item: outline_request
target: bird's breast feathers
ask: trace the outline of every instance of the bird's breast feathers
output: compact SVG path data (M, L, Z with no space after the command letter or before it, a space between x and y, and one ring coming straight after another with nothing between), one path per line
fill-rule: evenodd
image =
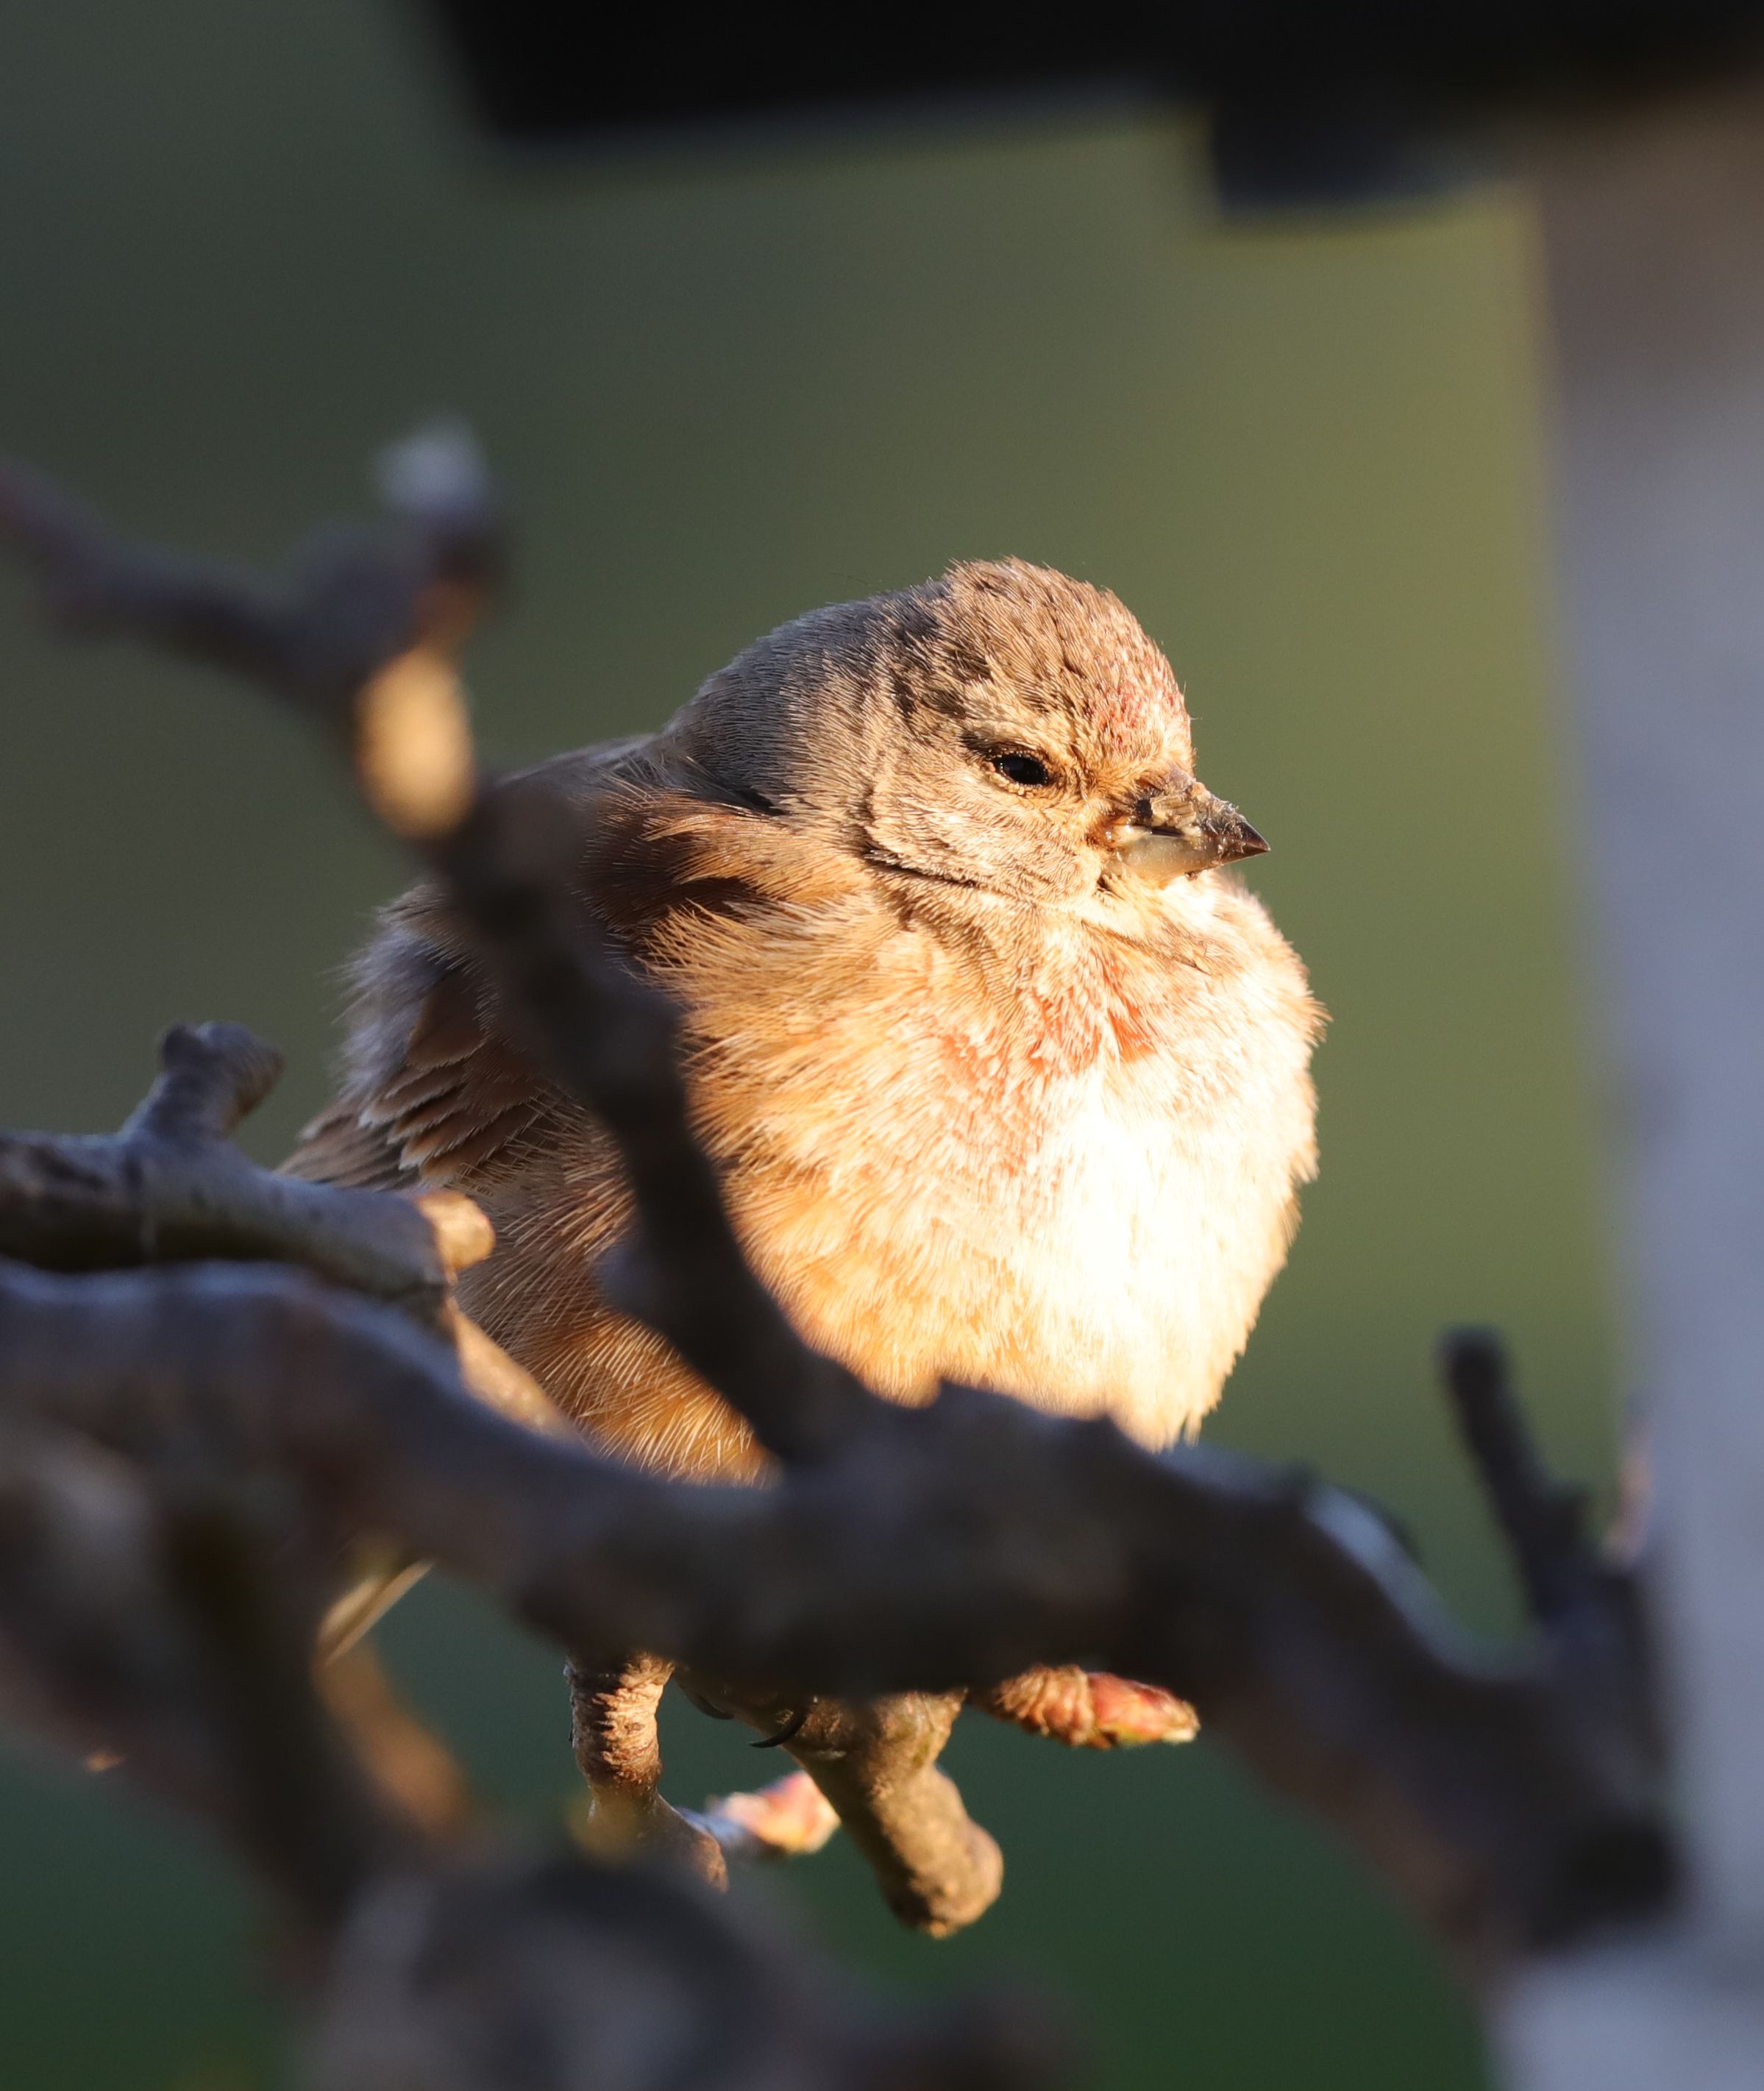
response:
M884 1390L911 1399L946 1376L1005 1389L1070 1413L1108 1412L1142 1439L1166 1443L1193 1425L1216 1398L1291 1237L1297 1185L1311 1173L1313 1101L1306 1065L1319 1020L1298 962L1254 899L1217 875L1151 902L1126 934L1106 903L1055 915L926 882L755 884L745 903L694 910L689 895L647 941L650 958L691 1011L693 1086L702 1130L724 1167L734 1216L757 1264L807 1334Z
M1309 1055L1320 1020L1300 964L1257 902L1224 874L1208 873L1136 901L1109 895L1068 910L1036 909L939 882L884 873L765 816L648 789L594 806L583 878L590 910L685 1007L692 1101L749 1254L806 1334L882 1390L910 1400L949 1377L1001 1389L1069 1413L1109 1413L1146 1442L1167 1443L1191 1428L1215 1399L1284 1253L1313 1153ZM606 1140L569 1101L547 1089L509 1042L463 928L432 890L407 897L364 964L352 1083L292 1166L333 1180L454 1182L483 1202L498 1231L496 1252L461 1285L467 1308L604 1443L647 1462L691 1473L750 1474L756 1459L743 1427L660 1341L618 1316L598 1296L596 1261L625 1225L628 1199Z

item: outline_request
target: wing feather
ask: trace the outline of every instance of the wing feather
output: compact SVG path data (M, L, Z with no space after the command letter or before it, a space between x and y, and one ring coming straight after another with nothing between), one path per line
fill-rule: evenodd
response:
M414 1179L403 1168L398 1152L378 1130L362 1124L355 1102L345 1096L333 1101L302 1129L295 1151L282 1166L283 1173L306 1179L359 1189L401 1190L413 1188Z
M445 1184L473 1192L574 1114L565 1101L506 1037L468 936L434 888L419 888L385 912L377 935L355 967L356 994L350 1021L351 1064L338 1097L305 1127L287 1173L321 1180L384 1188ZM516 790L534 788L586 807L632 764L642 764L648 741L613 742L558 758L510 783Z

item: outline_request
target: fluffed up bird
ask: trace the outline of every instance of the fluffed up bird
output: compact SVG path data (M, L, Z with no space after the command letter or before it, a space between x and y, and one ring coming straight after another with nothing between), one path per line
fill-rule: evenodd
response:
M1242 815L1197 782L1187 709L1164 656L1112 594L1009 560L960 565L922 586L811 612L747 648L659 733L569 753L527 774L516 787L556 797L579 823L581 898L640 971L665 985L684 1008L695 1112L747 1252L802 1332L881 1392L909 1401L955 1377L1069 1414L1107 1414L1152 1446L1177 1440L1215 1403L1285 1253L1314 1155L1309 1058L1321 1021L1298 958L1227 867L1267 847ZM745 1429L660 1341L603 1302L595 1270L625 1225L628 1199L604 1136L512 1044L467 930L429 886L394 903L359 964L342 1092L305 1134L292 1171L344 1183L459 1188L488 1213L498 1245L461 1286L465 1308L602 1446L681 1476L743 1477L759 1464Z
M748 1255L803 1334L884 1395L914 1402L949 1377L1070 1415L1107 1415L1153 1447L1181 1438L1215 1403L1285 1254L1314 1154L1309 1060L1322 1020L1298 958L1228 867L1267 847L1245 817L1198 782L1185 704L1165 657L1113 595L1048 570L1009 561L959 565L926 584L811 612L747 648L658 733L560 757L514 784L564 805L579 832L579 897L640 972L665 985L683 1009L691 1099ZM462 1282L462 1304L600 1446L680 1477L747 1478L763 1464L744 1426L663 1343L602 1298L596 1270L626 1223L628 1196L600 1129L523 1058L467 929L437 888L420 886L391 907L359 964L345 1083L290 1164L297 1173L356 1185L458 1187L484 1206L497 1235L494 1254Z

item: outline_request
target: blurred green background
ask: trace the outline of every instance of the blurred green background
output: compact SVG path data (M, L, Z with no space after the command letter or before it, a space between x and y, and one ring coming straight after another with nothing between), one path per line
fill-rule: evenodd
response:
M469 416L506 479L522 528L518 596L473 662L484 739L509 759L657 722L743 641L809 605L917 580L955 557L1018 553L1113 585L1167 646L1197 713L1204 773L1275 839L1254 878L1309 960L1335 1022L1320 1062L1324 1174L1216 1434L1378 1492L1469 1617L1498 1628L1511 1601L1430 1385L1430 1346L1443 1323L1490 1319L1513 1336L1551 1450L1585 1472L1607 1470L1607 1354L1593 1102L1582 1062L1572 865L1547 702L1533 321L1523 209L1499 192L1319 223L1217 223L1182 128L1152 115L1102 113L514 167L473 146L417 21L374 0L69 0L0 15L0 445L53 467L133 525L196 548L268 560L316 520L364 502L364 460L380 442L437 410ZM144 1084L157 1030L174 1017L242 1019L287 1048L290 1073L251 1135L269 1159L324 1094L339 960L402 873L304 735L253 697L196 672L44 638L11 578L0 584L0 1122L75 1130L114 1124ZM1400 1923L1318 1834L1265 1804L1207 1748L1078 1760L994 1731L963 1731L956 1763L1009 1860L1005 1901L968 1938L934 1947L893 1931L848 1855L835 1852L764 1887L847 1957L908 1988L1013 1969L1073 2002L1100 2085L1452 2091L1480 2080L1469 2018ZM281 2033L258 1906L214 1853L120 1793L18 1755L0 1762L0 2080L10 2090L231 2091L277 2081ZM394 1654L493 1794L536 1824L572 1789L557 1662L459 1593L431 1587L392 1623ZM671 1783L683 1799L771 1768L689 1711L670 1722Z

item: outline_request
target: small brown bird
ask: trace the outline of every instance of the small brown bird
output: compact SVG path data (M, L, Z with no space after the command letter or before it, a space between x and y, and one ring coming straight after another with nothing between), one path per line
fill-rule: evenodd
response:
M1154 1447L1188 1433L1216 1399L1287 1248L1314 1154L1310 1055L1322 1021L1299 960L1227 866L1267 847L1241 816L1196 781L1188 716L1169 664L1114 596L1012 560L958 566L923 586L811 612L748 648L658 734L566 755L510 783L580 836L576 887L584 910L682 1009L691 1102L750 1258L806 1337L884 1394L912 1402L955 1377L1071 1415L1108 1415ZM600 1127L522 1057L467 929L432 886L395 903L360 961L346 1082L290 1166L298 1174L365 1186L458 1188L488 1212L497 1247L460 1284L462 1305L603 1448L677 1476L741 1480L764 1465L745 1426L665 1344L601 1297L596 1267L627 1223L628 1193ZM843 1818L903 1921L937 1934L974 1920L999 1889L998 1852L929 1765L962 1697L792 1708L695 1679L699 1702L764 1725L804 1771L740 1801L743 1832L777 1849L811 1849ZM669 1666L632 1650L586 1650L571 1662L575 1751L594 1800L588 1834L607 1848L665 1847L716 1878L722 1836L660 1799L654 1711ZM1191 1734L1190 1709L1157 1689L1072 1668L1032 1670L973 1695L987 1712L1068 1743L1104 1747ZM401 1584L380 1571L338 1602L327 1638L346 1641Z
M957 1377L1069 1415L1107 1414L1152 1446L1182 1437L1215 1403L1285 1252L1314 1156L1309 1058L1321 1021L1298 959L1227 866L1267 847L1243 817L1195 780L1189 717L1168 662L1112 594L1009 560L961 565L924 585L809 613L746 649L658 733L560 757L515 785L563 802L579 826L581 900L635 964L682 1004L695 1113L751 1259L806 1336L885 1394L909 1402ZM745 1428L661 1342L601 1300L595 1270L626 1222L627 1197L603 1135L511 1044L469 932L427 886L394 903L360 962L346 1082L290 1166L299 1174L354 1184L456 1186L489 1214L497 1247L461 1288L465 1307L604 1447L679 1476L746 1477L761 1464Z

